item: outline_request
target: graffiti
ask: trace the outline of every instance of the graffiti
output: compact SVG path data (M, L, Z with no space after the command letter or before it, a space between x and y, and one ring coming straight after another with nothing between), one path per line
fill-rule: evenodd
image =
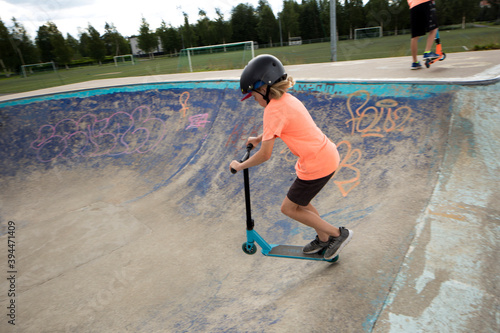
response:
M166 124L162 119L154 117L151 113L151 109L147 106L139 106L130 113L123 111L117 112L106 118L101 119L95 114L86 114L77 120L71 119L63 119L54 125L48 124L41 126L38 131L37 137L29 146L36 151L38 160L42 162L50 162L58 158L67 159L78 157L118 156L124 154L138 153L142 154L152 151L164 138L166 134ZM205 113L187 117L189 110L188 101L190 97L189 92L185 91L178 97L181 108L178 112L179 116L179 130L183 129L204 128L209 121L209 114ZM186 116L189 123L186 128Z
M203 114L200 114L188 117L189 125L184 129L200 128L204 128L206 123L211 122L207 120L209 116L208 112ZM180 117L179 124L184 128L183 120L187 115L190 108L188 105L188 101L190 97L190 92L186 91L179 96L179 102L182 107L179 111Z
M42 162L49 162L59 158L68 159L78 157L116 156L126 154L139 153L143 154L153 150L166 135L166 126L162 119L152 117L149 106L139 106L130 113L122 111L114 113L109 117L102 119L93 114L86 114L77 120L69 119L63 119L55 125L44 125L39 128L37 138L29 146L36 151L38 160Z
M185 118L188 110L189 110L189 107L187 105L187 101L189 100L190 96L189 92L187 91L186 91L182 93L179 98L179 103L180 103L182 107L179 111L180 115L181 113L181 118Z
M344 140L337 144L337 148L344 144L347 148L347 151L341 160L334 177L335 179L339 178L339 174L344 176L350 172L349 179L345 180L334 180L334 182L340 190L341 194L345 197L357 186L360 184L360 178L361 174L360 170L356 167L354 165L359 162L362 156L362 153L360 149L352 149L352 144L348 141ZM341 172L345 169L349 169L343 172Z
M297 83L297 85L296 90L303 91L316 92L332 94L335 94L335 84L333 83Z
M262 126L262 123L256 122L255 117L251 117L247 124L253 125L249 130L245 129L245 124L236 124L233 129L226 143L226 147L230 146L236 148L234 149L239 149L239 142L242 140L247 141L248 137L255 136L255 137L259 135L259 132Z
M395 131L401 132L415 120L412 117L413 110L407 106L399 106L398 102L392 99L383 99L376 102L374 106L367 106L370 100L370 93L365 90L359 90L349 95L347 101L347 105L351 118L344 123L351 128L351 134L361 133L361 137L383 137L388 133ZM355 165L361 160L362 154L361 149L353 149L349 141L345 140L336 145L339 147L344 145L347 150L340 163L335 175L334 182L345 197L356 187L360 184L361 172ZM363 98L360 105L353 111L353 97L359 97ZM349 175L347 180L336 180L340 177Z
M186 130L192 128L204 128L206 123L211 122L207 120L209 115L208 113L203 113L205 114L201 114L189 117L190 126L189 124L186 128Z
M342 195L345 197L356 187L360 184L361 171L357 167L353 166L360 161L362 156L362 153L360 149L353 149L352 145L349 141L345 140L340 142L336 146L338 147L345 146L347 150L344 156L341 156L341 160L337 169L335 172L334 179L343 178L347 178L344 180L334 180ZM280 153L288 163L296 161L297 157L292 153L288 147L285 147Z
M188 101L190 97L190 93L188 91L184 91L179 97L179 102L182 107L178 112L179 112L179 119L176 130L180 130L186 127L185 120L187 114L189 110Z
M388 133L394 131L402 131L415 119L411 117L413 111L409 106L402 106L398 107L398 102L392 99L384 99L376 102L374 106L365 107L370 100L370 93L364 90L361 90L349 95L347 102L347 107L352 118L346 122L346 126L351 126L351 134L360 133L362 137L384 137L384 133ZM353 112L352 98L364 95L365 99L360 106Z
M351 129L351 135L359 134L363 137L385 137L388 133L395 132L403 132L414 120L413 116L413 111L409 106L401 105L395 99L383 99L370 103L371 99L370 93L365 90L359 90L349 95L347 101L347 107L351 118L344 123ZM337 144L337 148L343 148L345 151L335 174L334 182L341 192L342 196L346 197L352 191L361 183L361 170L355 165L361 161L363 155L361 149L353 148L351 142L347 140L343 140ZM242 126L238 124L234 128L225 146L236 143L240 138L246 140ZM326 85L316 85L313 84L300 86L302 90L317 90L328 91L334 88L334 86ZM287 147L279 152L287 162L294 162L297 158Z

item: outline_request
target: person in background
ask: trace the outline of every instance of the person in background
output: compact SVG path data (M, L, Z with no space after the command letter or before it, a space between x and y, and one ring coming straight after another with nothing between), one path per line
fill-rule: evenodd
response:
M418 39L428 33L425 51L423 57L424 60L433 60L440 57L439 55L431 51L438 28L437 18L434 0L407 0L410 8L411 43L411 52L413 61L411 67L412 70L421 69L422 67L417 57L418 51Z

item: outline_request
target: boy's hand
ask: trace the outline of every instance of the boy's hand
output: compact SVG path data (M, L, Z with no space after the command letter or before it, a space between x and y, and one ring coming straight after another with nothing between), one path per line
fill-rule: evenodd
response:
M241 171L238 169L241 163L237 162L239 161L233 160L230 164L230 169L237 171Z
M255 147L259 144L260 144L262 140L262 136L258 136L260 137L249 137L246 144L251 144Z

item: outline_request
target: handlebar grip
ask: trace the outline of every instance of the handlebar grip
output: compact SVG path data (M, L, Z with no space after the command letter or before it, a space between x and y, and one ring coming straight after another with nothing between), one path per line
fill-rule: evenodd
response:
M246 148L246 152L242 159L239 162L241 163L245 161L249 158L250 154L250 152L253 148L254 147L253 144L249 143ZM232 174L236 174L237 172L235 169L231 168L231 172Z

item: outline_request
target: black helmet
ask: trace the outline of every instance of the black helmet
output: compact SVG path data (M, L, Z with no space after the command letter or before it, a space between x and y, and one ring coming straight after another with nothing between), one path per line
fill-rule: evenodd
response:
M269 86L286 79L287 75L284 67L278 58L268 54L264 54L256 57L249 61L249 62L242 72L240 79L240 87L243 94L248 94L242 100L250 97L249 93L254 90L265 84Z

